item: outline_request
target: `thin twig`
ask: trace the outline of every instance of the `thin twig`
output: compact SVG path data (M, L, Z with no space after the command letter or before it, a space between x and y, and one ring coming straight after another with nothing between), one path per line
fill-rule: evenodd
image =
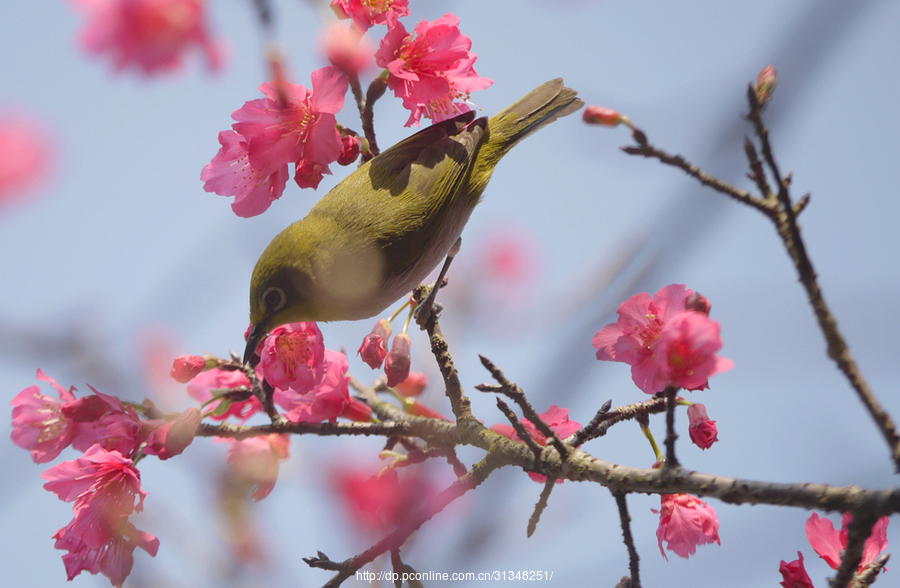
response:
M509 381L500 370L486 357L479 355L480 360L485 368L490 372L492 377L498 382L499 386L483 384L474 386L479 390L485 392L500 393L512 399L522 410L524 418L531 422L537 430L541 434L555 447L562 457L563 461L567 458L570 450L547 424L541 418L530 404L519 386Z
M619 492L613 492L618 509L623 536L623 540L626 546L629 557L629 566L631 577L631 588L640 588L639 565L639 556L635 547L633 538L630 527L631 518L628 512L626 498L626 494Z
M540 468L539 464L543 448L533 438L518 419L515 414L502 399L497 398L496 402L499 410L504 414L515 430L517 435L529 448L533 452L535 459L535 465L534 469L538 474Z
M470 401L463 391L459 376L452 360L447 342L443 335L438 323L439 305L434 305L425 319L425 329L430 339L432 353L437 362L445 384L445 393L451 404L451 409L457 421L468 419L475 420L472 414ZM427 288L419 285L414 291L413 296L418 304L426 294Z
M620 148L626 153L633 155L639 155L649 158L654 158L667 165L679 168L703 184L744 204L761 210L765 208L763 203L746 191L732 185L704 172L686 160L680 155L671 155L649 144L645 144L635 147L626 147Z
M678 467L679 463L675 454L675 443L678 437L674 428L674 416L676 403L676 399L675 395L678 389L673 386L668 386L664 391L664 395L666 402L666 436L664 442L666 450L665 462L662 466L664 470L670 468Z
M870 564L861 572L856 575L847 588L866 588L874 583L880 573L884 568L890 557L890 553L885 553L878 557L874 562Z
M535 531L541 516L547 505L552 491L556 484L556 479L551 477L547 477L542 491L539 500L536 504L533 512L529 519L526 532L529 539Z
M851 581L858 567L862 557L865 542L871 533L873 525L877 522L878 516L868 512L864 513L854 512L848 527L847 542L841 556L841 562L834 577L830 578L830 587L835 588L843 588Z
M589 423L580 429L565 441L570 445L577 448L589 440L595 438L594 433L599 429L601 424L610 418L611 400L607 400L601 407Z
M660 397L654 397L649 400L618 407L610 411L589 435L585 442L605 435L610 427L619 422L627 420L631 420L643 415L655 414L666 411L666 404L664 399Z
M374 127L374 113L373 111L374 103L384 94L387 87L387 78L385 70L385 74L381 75L373 80L368 88L361 117L364 134L369 144L369 151L374 156L379 154L379 149L377 145Z

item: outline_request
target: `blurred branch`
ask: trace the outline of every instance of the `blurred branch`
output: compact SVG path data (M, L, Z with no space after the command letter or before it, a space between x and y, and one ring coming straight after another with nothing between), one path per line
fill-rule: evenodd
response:
M504 465L494 452L489 451L482 461L474 465L471 470L457 480L433 499L429 501L396 530L365 551L343 562L334 562L327 558L322 552L318 552L318 556L303 558L309 566L339 571L325 586L334 587L341 585L343 581L353 576L356 572L383 553L396 550L422 525L459 497L478 486L496 469Z

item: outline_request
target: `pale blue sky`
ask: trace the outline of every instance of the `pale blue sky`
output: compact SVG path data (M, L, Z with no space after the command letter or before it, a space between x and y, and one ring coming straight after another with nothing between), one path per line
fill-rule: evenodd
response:
M573 115L521 143L500 165L466 232L459 268L487 233L511 223L537 238L541 273L529 314L491 328L445 311L451 348L478 415L490 424L503 418L472 386L487 379L476 354L487 355L524 388L540 410L554 403L571 408L571 417L585 424L604 400L623 405L645 397L630 383L627 366L595 362L589 337L613 318L614 306L633 293L681 282L709 297L735 370L714 379L712 390L692 394L718 423L721 441L707 452L685 444L680 453L685 467L723 475L787 482L823 482L881 488L897 485L884 443L830 361L790 264L768 220L690 182L681 172L621 154L627 132L585 126ZM345 174L341 168L314 193L291 185L264 216L246 221L232 215L228 199L203 192L198 173L218 149L216 135L265 78L261 37L249 1L209 0L213 29L232 43L230 62L218 76L208 76L197 58L175 77L153 80L111 73L108 63L83 55L73 44L80 20L65 2L6 2L0 6L0 104L22 104L57 129L63 160L53 190L27 208L0 215L0 375L7 400L31 383L38 366L61 382L139 400L148 393L137 344L149 328L168 328L179 340L177 353L240 351L247 322L247 285L253 264L267 242ZM455 12L479 57L475 68L495 85L471 98L487 114L495 113L547 79L562 76L585 100L624 111L658 145L748 189L742 158L746 85L770 62L778 69L779 86L766 114L781 169L793 171L795 196L812 192L800 222L823 288L858 361L886 408L900 419L896 351L900 203L893 169L900 156L897 98L900 93L900 4L798 1L720 2L493 2L412 0L407 25ZM221 563L228 553L215 537L214 482L224 449L202 439L171 463L144 462L145 515L138 526L160 537L157 559L138 552L133 580L168 586L306 586L323 584L330 575L307 568L299 559L321 549L337 560L364 549L324 485L328 462L375 460L378 441L295 438L281 480L259 508L275 571L235 576ZM418 571L553 570L553 585L613 585L628 569L613 501L606 489L569 482L556 489L535 536L525 540L526 522L541 489L518 471L502 470L460 506L425 526L404 554ZM734 507L711 501L720 516L722 545L701 547L691 560L659 557L655 536L657 499L640 496L630 500L645 586L662 586L777 585L779 561L803 552L817 587L830 571L810 550L802 528L807 512L763 507ZM50 536L71 519L71 508L41 489L41 470L9 442L0 445L5 472L0 483L0 564L6 586L63 586L66 574ZM306 2L274 0L278 32L297 82L308 83L309 72L324 64L314 51L320 12ZM648 467L653 458L637 427L625 425L584 448L602 459ZM383 147L409 134L400 102L386 97L376 106L376 127ZM367 321L323 326L327 346L353 350L372 325ZM434 373L423 337L414 336L414 367ZM605 290L602 277L635 247L635 257ZM106 586L109 581L82 574L72 586ZM351 357L353 375L367 381L374 373ZM337 120L358 127L349 108ZM900 545L896 520L888 538ZM467 464L480 455L463 450ZM661 418L651 428L662 438Z

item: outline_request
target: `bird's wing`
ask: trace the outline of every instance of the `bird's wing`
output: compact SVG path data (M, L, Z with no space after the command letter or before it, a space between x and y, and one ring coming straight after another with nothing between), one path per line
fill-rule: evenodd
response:
M356 170L317 203L310 212L310 216L323 215L343 226L345 236L358 235L367 242L377 241L386 252L395 276L417 266L423 255L429 254L429 263L435 245L444 251L436 254L440 259L455 241L459 230L446 245L438 234L448 223L462 227L477 199L471 200L465 186L474 158L485 135L486 119L474 120L474 112L469 112L424 129L391 147Z

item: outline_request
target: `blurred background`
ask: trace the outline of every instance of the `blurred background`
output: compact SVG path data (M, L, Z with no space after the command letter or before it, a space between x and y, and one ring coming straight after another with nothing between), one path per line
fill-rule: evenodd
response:
M804 292L769 220L696 184L679 171L619 152L631 140L626 130L589 127L572 115L523 142L502 162L464 234L463 248L450 273L443 324L462 381L484 423L504 422L491 399L471 387L488 379L476 355L486 355L523 388L539 412L556 403L584 425L608 398L615 406L643 400L625 365L596 362L590 340L631 294L681 282L709 298L734 370L713 379L711 390L691 394L718 424L720 442L705 452L687 442L686 419L680 414L680 459L686 468L738 478L885 488L898 485L886 445L844 379L830 361ZM337 165L315 193L290 183L281 199L259 218L237 218L225 198L202 191L200 171L218 150L216 135L268 77L264 59L265 38L250 0L207 1L211 33L228 44L223 69L209 75L198 51L175 74L147 77L130 70L115 74L108 58L87 55L75 42L85 20L68 2L57 1L0 4L0 109L38 120L50 147L48 180L28 189L28 199L0 203L0 388L7 403L42 369L61 383L139 401L146 396L171 411L195 404L166 374L175 355L241 351L247 321L247 289L253 264L269 240L350 171ZM896 420L900 414L896 352L900 200L893 168L900 156L898 3L829 0L734 2L496 2L411 0L406 27L453 12L478 56L475 70L495 83L471 99L486 115L497 112L546 80L560 76L587 101L626 113L658 147L682 154L709 173L748 189L743 156L747 85L770 63L778 71L778 88L765 114L781 170L792 172L794 197L810 192L813 199L801 217L802 230L825 295L869 383ZM161 539L156 559L138 550L127 586L317 586L331 578L300 561L320 550L339 561L366 549L378 536L361 531L334 488L335 470L379 467L380 440L297 437L271 496L241 514L256 557L234 551L232 523L222 515L225 446L201 438L174 460L141 462L143 488L150 494L136 525ZM526 540L526 523L542 488L518 470L505 469L423 527L401 553L420 572L552 571L551 585L613 586L629 569L613 498L599 485L566 483L556 488L534 536ZM832 571L811 551L803 531L808 512L770 507L737 507L710 500L720 519L721 546L702 546L690 560L659 555L656 539L658 496L630 496L629 503L645 586L767 586L778 585L778 564L803 552L810 577L821 587ZM71 507L42 489L41 466L9 441L0 444L0 567L6 586L64 586L65 570L50 536L71 519ZM272 0L276 39L283 45L292 81L309 86L309 72L326 64L317 47L322 23L333 18L325 3ZM626 422L583 448L603 460L649 468L654 457L636 424ZM352 375L366 382L378 376L353 355L374 321L321 325L328 348L348 350ZM401 103L388 94L374 107L379 144L385 148L411 133ZM413 333L413 369L429 374L428 403L449 415L424 335ZM72 586L109 586L108 579L82 573ZM337 120L359 129L350 99ZM433 467L433 484L449 484L449 467ZM662 441L665 420L655 417L650 427ZM887 538L900 546L900 530L892 520ZM481 453L463 449L460 458L472 465ZM385 30L378 25L367 36L375 44ZM8 440L9 417L0 426Z

